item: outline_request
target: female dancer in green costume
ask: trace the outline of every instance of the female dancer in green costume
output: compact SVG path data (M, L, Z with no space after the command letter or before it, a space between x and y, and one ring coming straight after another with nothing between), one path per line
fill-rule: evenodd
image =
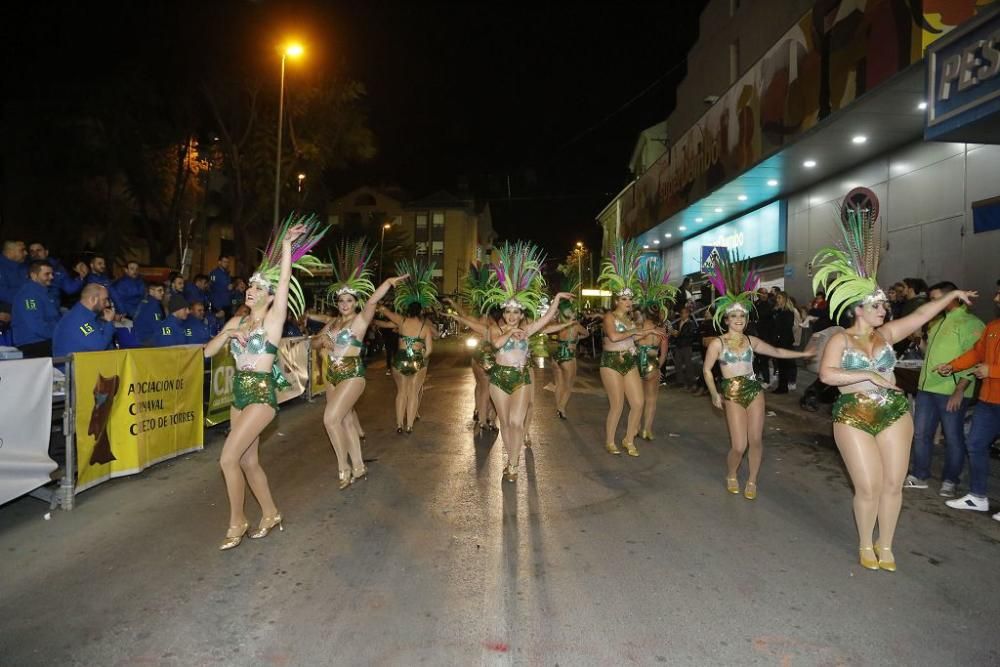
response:
M528 386L530 382L528 344L529 337L546 327L554 316L559 302L572 295L559 293L546 313L531 325L526 325L524 319L525 310L539 312L543 286L541 267L544 258L539 250L530 244L520 242L516 244L505 243L494 251L498 260L493 264L490 284L479 299L484 309L497 305L504 309L500 322L486 325L454 313L448 314L487 339L495 349L496 362L490 372L490 394L497 411L500 432L507 454L507 464L504 469L504 478L510 482L516 481L521 453L524 442L524 428L528 405Z
M225 480L230 509L229 527L219 550L226 550L238 547L250 527L243 509L247 482L262 509L262 516L258 529L249 534L251 538L263 538L275 527L281 527L282 517L273 500L264 470L260 464L258 454L261 434L277 412L277 390L288 385L277 364L276 355L288 309L299 314L304 306L303 294L292 274L293 267L307 270L322 264L307 252L321 239L327 229L312 216L302 217L291 216L273 234L261 264L251 279L244 299L251 312L248 317L234 317L228 321L223 330L205 345L204 357L213 357L228 343L237 368L233 386L233 404L230 417L231 429L222 448L220 463Z
M896 564L892 550L895 530L902 504L902 486L906 475L914 427L905 395L896 387L893 370L897 361L892 345L919 330L956 299L968 304L977 293L956 290L921 306L908 316L885 323L887 297L878 285L876 276L880 247L875 220L867 210L846 210L842 224L845 241L843 248L824 248L813 258L813 266L817 268L813 283L814 292L831 279L826 291L833 320L837 323L843 314L849 323L844 333L833 336L827 344L820 363L819 376L822 382L840 388L841 395L833 406L833 433L854 487L853 506L858 533L860 563L865 569L895 571ZM878 543L873 542L876 523L879 532Z
M644 334L636 339L638 368L643 387L642 431L639 436L648 441L652 441L654 436L652 431L660 382L661 370L667 359L667 330L660 320L667 314L667 304L675 299L678 289L668 284L670 275L663 264L655 260L650 260L641 265L637 278L639 287L635 312L635 320L640 332Z
M732 262L721 258L708 278L720 296L713 302L715 327L721 330L720 322L724 317L727 329L722 335L712 340L706 351L703 366L703 374L714 406L725 411L731 446L727 459L726 487L731 494L740 494L738 471L745 453L748 459L748 479L742 495L752 501L757 495L757 482L763 456L762 442L765 407L763 388L753 373L753 357L756 353L778 358L790 359L811 357L816 353L811 347L801 352L774 347L753 336L747 336L744 332L752 303L753 291L759 282L759 277L750 267L748 261L734 257ZM721 392L717 389L712 370L718 360L722 375Z
M572 301L564 301L560 303L559 314L559 323L567 326L557 334L558 346L554 357L555 363L553 367L555 382L555 394L557 413L560 419L567 419L566 414L568 402L571 397L577 373L577 367L576 354L579 341L589 336L590 331L576 321L576 315ZM565 290L570 293L574 290Z
M437 290L432 278L435 267L433 263L425 265L408 259L396 265L397 273L410 276L395 287L394 311L379 305L377 312L395 325L399 335L399 348L394 356L392 373L397 390L395 405L397 433L412 433L412 428L418 413L423 384L426 378L429 358L433 351L433 336L436 328L423 314L438 302Z
M328 290L335 300L338 315L328 322L314 340L329 356L329 364L326 376L326 407L324 413L324 424L337 458L339 487L342 491L355 481L366 477L367 471L363 459L357 422L352 416L354 406L366 387L365 367L361 356L365 334L379 300L385 296L390 288L408 276L404 275L387 279L376 290L370 280L371 271L367 268L372 252L367 250L363 241L345 242L337 248L333 268L335 281Z
M642 251L636 241L618 241L605 261L598 282L615 295L615 308L603 316L603 349L600 366L600 376L609 400L609 411L606 419L605 448L611 454L618 455L622 453L616 444L615 435L626 399L630 407L623 447L629 456L639 456L634 440L640 428L643 404L643 388L637 365L636 339L650 335L662 338L662 333L654 329L642 333L631 319L634 298L638 289L638 274Z

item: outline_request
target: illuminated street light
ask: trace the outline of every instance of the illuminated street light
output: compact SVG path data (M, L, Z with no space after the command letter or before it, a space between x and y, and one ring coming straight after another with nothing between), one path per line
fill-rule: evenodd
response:
M279 108L277 142L276 161L275 194L273 222L276 226L279 222L280 208L281 168L282 137L283 129L285 74L286 59L290 57L295 59L303 55L304 49L302 45L292 41L282 50L279 96ZM299 178L299 184L301 189L302 178Z
M380 256L379 260L378 283L381 284L383 271L384 247L384 237L387 230L391 228L391 223L384 223L381 228L380 237Z

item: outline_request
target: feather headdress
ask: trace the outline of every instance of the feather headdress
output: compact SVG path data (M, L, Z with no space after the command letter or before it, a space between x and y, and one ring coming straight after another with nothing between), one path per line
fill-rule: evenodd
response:
M568 317L570 313L576 310L579 305L577 302L577 297L580 293L580 281L576 275L564 276L561 283L562 287L561 291L573 295L571 298L560 301L558 306L562 316Z
M722 319L731 312L741 311L747 314L753 309L752 295L761 281L759 275L747 259L734 252L732 257L719 257L711 271L706 276L720 296L712 302L715 309L713 320L716 329L721 330Z
M395 289L394 308L400 312L413 303L419 303L422 309L426 309L438 303L437 294L437 288L433 280L434 262L428 263L408 259L396 263L396 275L409 275L406 279L396 284Z
M836 323L845 309L859 303L867 304L887 300L886 294L879 288L876 276L881 248L876 229L876 219L868 209L859 210L847 206L841 223L844 241L841 247L822 247L812 260L815 273L813 279L814 292L825 285L832 319Z
M634 298L638 287L637 277L642 253L642 249L638 242L634 240L628 241L618 240L607 257L602 261L602 269L597 282L605 289L609 290L617 297Z
M472 310L478 313L483 312L482 299L488 289L491 278L491 271L489 265L477 262L469 265L469 269L464 279L460 292L461 297Z
M291 254L293 273L290 280L288 298L288 308L297 319L305 309L305 298L300 284L294 275L295 268L312 276L311 270L324 267L322 261L308 253L322 238L330 227L313 214L299 214L293 213L273 229L260 264L250 278L249 283L264 289L273 294L280 278L282 250L283 242L291 228L301 225L306 227L306 231L291 243Z
M503 308L513 307L536 314L541 311L545 283L541 272L545 257L541 250L533 244L519 241L513 244L506 242L494 250L497 259L491 264L491 274L489 282L478 298L484 311L496 306Z
M332 259L332 267L334 282L328 287L328 297L336 298L343 294L350 294L361 303L368 299L376 291L371 279L371 271L368 266L374 250L369 250L363 238L352 241L345 240L335 248L335 253Z
M675 301L679 288L668 284L670 275L664 264L656 260L650 260L641 265L637 276L638 288L637 302L640 308L646 309L655 308L661 311L665 310L666 303Z

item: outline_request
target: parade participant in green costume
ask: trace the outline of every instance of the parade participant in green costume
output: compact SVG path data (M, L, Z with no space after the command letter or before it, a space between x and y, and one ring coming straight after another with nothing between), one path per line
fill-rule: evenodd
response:
M495 249L496 262L492 263L490 281L478 297L484 311L495 306L502 308L503 314L500 322L485 325L456 313L448 314L488 339L495 349L496 362L490 372L490 394L497 411L501 434L507 454L507 464L504 469L504 478L510 482L516 481L522 448L524 443L524 431L529 399L528 340L533 334L544 329L553 318L560 301L572 295L559 293L546 313L533 323L525 325L525 311L539 313L544 284L541 278L541 268L544 258L540 250L532 244L519 242L515 244L505 243Z
M392 374L397 390L395 405L397 433L411 433L419 408L422 387L427 376L427 362L433 350L434 325L425 316L426 311L438 304L437 289L432 278L435 267L434 263L426 264L412 260L405 260L396 264L397 273L410 276L395 287L394 309L378 306L378 314L395 324L399 337L399 347L394 357Z
M668 283L670 274L662 263L656 260L649 260L642 264L637 276L638 288L635 304L636 323L643 336L636 339L638 368L643 388L642 429L639 436L648 441L654 440L653 429L662 366L666 363L667 351L667 330L663 323L668 312L667 304L675 300L678 289Z
M221 332L204 346L205 357L215 356L228 342L237 369L233 385L233 404L230 417L231 429L223 445L220 461L226 484L230 508L229 528L219 549L227 550L238 546L250 527L244 512L245 490L248 483L262 510L262 516L258 529L249 534L251 538L263 538L275 527L281 527L282 517L274 503L265 474L259 462L258 453L261 434L277 412L277 390L288 385L277 364L276 353L288 311L298 316L304 308L304 296L292 272L294 267L308 272L322 264L307 252L322 238L328 228L312 216L291 216L275 229L260 266L251 278L245 299L251 314L230 319Z
M577 346L580 340L590 335L589 330L577 322L575 298L559 303L558 322L567 326L557 334L558 347L555 352L553 370L555 381L555 394L557 414L561 419L567 419L566 412L568 403L574 387L577 371ZM578 291L579 285L574 279L564 284L564 291L573 294Z
M919 330L956 299L968 303L977 293L954 290L896 320L885 322L887 297L877 284L877 271L881 247L877 230L878 223L869 210L846 208L842 223L844 242L841 248L822 248L812 260L816 271L813 282L814 291L824 287L835 324L844 316L845 332L831 338L824 351L819 370L820 380L826 384L840 387L841 395L833 406L834 437L854 486L854 513L858 531L860 564L866 569L896 571L892 546L902 501L902 487L907 471L914 427L906 397L895 384L894 371L896 357L892 345ZM873 540L877 523L878 541Z
M650 335L663 338L663 333L653 330L642 333L630 317L638 287L638 272L641 261L642 249L636 241L622 241L618 240L603 264L598 281L602 288L611 291L614 296L614 309L603 316L603 350L600 365L600 376L609 400L609 408L605 428L605 448L610 454L619 455L621 451L616 444L615 436L626 399L629 405L629 414L622 446L629 456L639 456L634 440L638 433L641 422L643 403L643 389L637 363L636 339Z
M339 488L344 489L367 475L361 449L361 436L356 419L352 416L353 410L366 385L364 365L362 355L364 337L379 300L384 297L392 286L405 279L405 275L387 279L376 290L370 279L371 272L368 266L372 253L362 240L342 242L337 248L333 260L334 283L328 288L328 295L335 300L336 316L328 322L314 339L316 345L327 351L329 357L324 424L337 458Z
M759 282L759 277L747 260L735 256L719 259L708 278L719 295L713 303L715 327L721 331L721 321L725 319L726 331L710 342L705 354L703 373L714 407L724 409L731 445L727 458L726 488L731 494L740 494L738 471L745 453L748 459L748 479L742 495L752 501L757 495L757 482L763 456L763 429L765 406L762 384L754 377L753 358L755 353L773 357L790 359L812 357L816 352L811 348L800 352L773 347L756 337L744 334L749 314L753 307L752 295ZM716 388L712 368L718 360L723 378L720 389Z

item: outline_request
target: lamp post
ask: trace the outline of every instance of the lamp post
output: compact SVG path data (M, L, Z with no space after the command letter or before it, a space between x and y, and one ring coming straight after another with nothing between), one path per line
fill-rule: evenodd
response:
M578 256L578 303L583 304L582 295L583 286L582 281L582 261L585 250L582 242L578 241L576 244L576 252Z
M378 276L378 284L381 284L382 280L383 270L384 246L384 240L385 232L391 227L391 223L384 223L381 228L380 245L380 252Z
M302 55L303 47L296 43L289 43L282 52L279 97L279 110L277 140L274 209L274 224L277 225L279 221L281 178L281 163L283 124L284 102L285 72L286 57L296 58Z

